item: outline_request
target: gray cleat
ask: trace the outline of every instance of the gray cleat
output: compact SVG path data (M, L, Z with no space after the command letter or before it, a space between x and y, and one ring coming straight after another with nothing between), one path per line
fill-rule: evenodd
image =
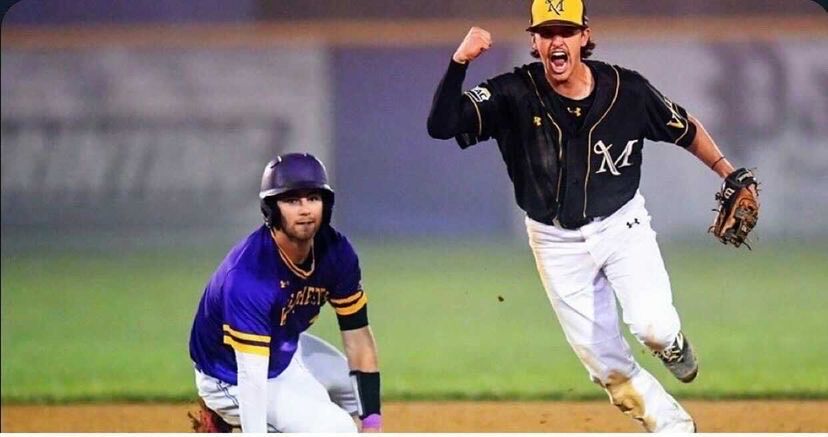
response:
M698 373L698 363L692 347L689 342L684 336L682 332L679 332L674 342L667 348L660 352L654 352L654 355L662 360L665 365L677 379L684 383L688 383L694 380Z

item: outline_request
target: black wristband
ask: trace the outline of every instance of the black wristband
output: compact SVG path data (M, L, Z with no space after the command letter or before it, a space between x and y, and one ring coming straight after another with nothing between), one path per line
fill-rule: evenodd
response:
M380 397L380 372L364 372L353 369L350 373L351 381L354 388L357 400L359 417L362 419L372 414L381 414Z

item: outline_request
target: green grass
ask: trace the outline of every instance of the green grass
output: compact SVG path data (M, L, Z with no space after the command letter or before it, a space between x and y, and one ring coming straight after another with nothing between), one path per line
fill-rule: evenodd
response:
M227 249L227 244L172 248L173 244L120 250L97 247L2 249L2 402L46 402L128 400L186 400L195 396L187 346L191 317L207 277ZM582 399L606 397L590 380L564 339L538 279L528 247L521 243L462 242L358 243L374 332L380 347L385 399ZM700 378L690 386L678 383L630 337L640 361L679 396L699 398L828 398L828 325L825 321L828 245L824 242L804 244L764 243L751 252L709 244L664 246L664 253L684 327L702 359ZM326 309L313 331L339 345L334 313Z

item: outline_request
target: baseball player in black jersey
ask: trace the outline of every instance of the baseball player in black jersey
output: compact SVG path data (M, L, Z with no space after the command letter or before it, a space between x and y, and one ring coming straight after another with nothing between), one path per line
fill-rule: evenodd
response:
M686 149L723 178L735 171L698 120L657 90L638 72L588 59L595 47L582 0L534 0L531 9L531 51L538 60L486 81L464 93L461 89L468 64L492 46L491 34L474 26L458 47L436 91L428 121L428 134L437 139L455 138L462 149L491 138L496 140L514 187L515 200L524 211L529 242L543 284L567 339L593 380L606 390L612 403L643 424L648 431L694 432L696 423L651 374L638 365L620 331L615 299L621 304L623 319L637 339L659 357L679 380L690 383L698 373L698 362L681 328L679 317L673 304L670 284L639 186L644 140L670 142Z

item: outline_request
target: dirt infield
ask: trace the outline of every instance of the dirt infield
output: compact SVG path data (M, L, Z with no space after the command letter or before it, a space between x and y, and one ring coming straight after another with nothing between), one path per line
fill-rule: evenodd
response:
M641 428L606 402L387 402L384 408L385 432L641 432ZM179 404L118 404L110 405L32 406L2 406L2 432L190 432L187 411L195 411L195 405ZM828 432L828 401L687 401L685 406L698 422L699 432Z

